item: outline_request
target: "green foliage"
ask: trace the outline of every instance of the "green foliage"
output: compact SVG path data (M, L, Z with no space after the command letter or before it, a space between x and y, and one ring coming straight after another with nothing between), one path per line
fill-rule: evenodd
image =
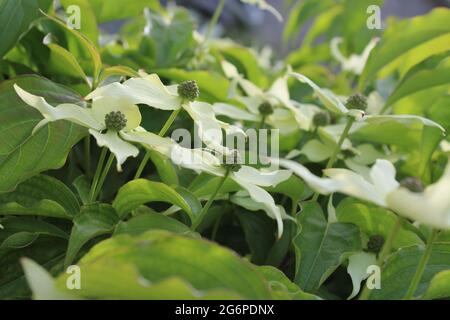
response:
M270 295L268 284L260 274L247 262L238 257L229 250L207 241L185 237L163 231L151 231L135 237L127 235L116 236L99 244L78 263L86 277L83 277L81 290L77 290L76 295L87 298L120 299L154 299L163 297L164 299L229 298L268 299ZM57 281L57 285L60 290L65 290L66 275L62 275Z
M406 20L387 16L380 30L367 28L370 5L384 6L382 0L286 1L285 22L279 49L260 46L244 26L214 30L224 19L204 21L203 14L192 14L193 7L165 6L156 0L134 0L124 6L120 0L0 0L0 257L0 299L58 298L81 299L274 299L297 300L343 299L402 299L417 277L416 299L450 299L450 236L448 191L450 140L446 131L450 130L449 9L442 7ZM252 131L247 129L279 129L279 155L270 155L273 167L266 167L262 160L250 164ZM226 156L228 138L242 139L245 153L233 172L217 162ZM74 262L82 268L81 290L66 289L66 267ZM377 258L381 273L381 289L362 293L371 266ZM406 178L422 180L425 191L409 194L398 184ZM67 24L73 4L81 9L81 29L74 29ZM178 128L200 137L200 144L170 135ZM223 140L200 135L209 129L222 128ZM440 229L433 244L426 240L433 226ZM256 10L276 11L262 4ZM34 130L44 117L49 122ZM187 158L193 154L198 162L190 163ZM279 157L281 168L275 168Z
M402 299L406 293L409 284L418 265L420 257L423 252L424 248L417 246L413 246L400 249L387 260L385 268L381 276L381 283L383 283L381 290L373 290L372 299ZM446 279L440 272L447 270L450 262L450 248L449 244L443 243L436 243L433 247L432 253L416 292L415 296L422 296L430 285L430 281L434 282L425 295L435 298L440 298L447 297L450 293ZM436 284L437 279L432 280L436 276L441 277L441 282L437 288Z
M359 228L351 224L337 222L331 223L326 220L323 212L317 203L304 203L302 211L298 218L298 223L300 226L300 233L293 239L297 258L295 282L304 290L308 292L315 292L349 254L356 252L361 250L361 240Z
M117 210L118 215L122 218L141 205L154 201L161 201L170 203L178 206L184 210L193 221L197 215L198 205L195 201L195 197L191 197L186 193L189 191L185 190L182 195L174 189L162 183L154 182L142 179L129 182L120 189L113 203L113 207ZM186 196L182 197L184 193Z
M2 40L0 46L0 57L3 57L10 49L14 47L17 41L30 29L32 24L39 16L39 8L46 10L52 1L24 0L2 0L0 3L0 37Z
M59 168L63 165L71 147L85 135L85 130L72 123L64 121L55 122L47 125L31 136L32 129L43 118L40 114L25 104L16 94L13 87L14 83L34 94L45 97L50 104L66 103L82 103L82 98L72 91L49 80L36 76L24 76L11 81L5 81L0 84L0 99L2 103L0 107L2 114L0 121L0 128L2 128L2 141L8 141L0 146L0 193L14 190L17 184L36 174L46 170Z

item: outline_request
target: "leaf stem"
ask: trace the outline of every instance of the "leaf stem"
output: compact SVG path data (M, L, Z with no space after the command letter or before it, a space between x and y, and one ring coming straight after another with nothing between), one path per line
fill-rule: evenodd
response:
M95 191L100 177L107 152L107 148L103 148L99 157L96 170L92 181L91 188L89 194L89 203L92 203L94 198Z
M266 120L266 116L264 115L263 115L260 123L258 129L260 129L260 130L264 128Z
M195 221L193 221L192 226L191 225L192 230L196 230L200 224L203 220L209 209L226 180L229 174L230 170L227 170L227 171L221 180L211 196L203 207Z
M164 137L166 134L182 109L183 108L180 108L173 111L158 134L160 137ZM136 172L134 179L137 179L141 177L142 173L150 158L150 153L151 152L147 151Z
M90 152L91 148L90 145L90 135L89 135L84 138L84 155L85 171L86 177L90 178L91 174L90 161L91 161Z
M424 272L431 255L432 249L433 244L438 234L438 229L433 229L430 234L427 240L425 252L421 258L421 259L414 275L411 282L407 292L404 298L406 300L412 299L416 291Z
M397 218L396 222L388 236L378 256L377 262L376 262L378 267L382 270L383 264L387 256L388 256L392 249L394 242L401 227L404 221L401 217L397 216ZM368 300L370 297L372 291L369 288L366 284L359 298L359 300Z
M95 190L94 196L92 200L93 201L95 201L99 195L100 192L102 188L106 178L108 174L114 159L115 158L113 153L111 153L103 170L102 174L100 178L97 186Z
M205 36L205 43L209 40L211 36L213 31L217 24L224 8L225 2L225 0L220 0L219 4L218 5L215 10L214 14L208 26Z
M328 169L332 168L336 161L338 155L341 150L342 145L345 140L347 137L352 126L355 121L356 120L352 117L348 117L347 119L347 123L342 134L341 133L340 139L339 139L335 149L332 154L327 163L325 170ZM317 191L312 197L312 201L317 201L319 194Z

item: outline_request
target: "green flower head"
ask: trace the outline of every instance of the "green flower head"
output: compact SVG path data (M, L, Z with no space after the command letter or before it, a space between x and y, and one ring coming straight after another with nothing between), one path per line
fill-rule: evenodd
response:
M122 112L118 111L113 111L105 115L105 124L107 129L110 130L119 131L123 130L126 126L127 125L127 121L126 117Z
M314 126L319 127L325 126L329 124L332 121L328 112L318 112L320 113L316 113L313 118L313 122Z
M274 111L272 105L268 102L263 102L258 108L260 113L264 116L269 116L269 115L273 114Z
M425 187L422 181L419 179L415 177L407 177L400 182L400 185L405 188L412 192L416 193L420 193L424 191Z
M200 93L198 86L195 80L190 80L182 82L178 86L178 94L181 98L192 102L196 100L199 97Z
M384 240L383 236L379 235L374 235L370 237L368 242L367 245L367 249L369 252L378 253L380 252L384 244Z
M367 98L363 95L359 93L356 93L348 98L346 102L346 107L349 109L353 109L366 110L366 109L368 105Z

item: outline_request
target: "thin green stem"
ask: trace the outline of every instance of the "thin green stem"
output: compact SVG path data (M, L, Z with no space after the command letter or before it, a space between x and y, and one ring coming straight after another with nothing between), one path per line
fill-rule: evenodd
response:
M403 223L403 218L397 216L397 220L391 231L388 236L378 256L377 263L377 265L381 271L385 260L391 251L395 240L401 227ZM359 300L368 300L370 297L372 291L366 284L359 298Z
M179 108L179 109L173 111L158 134L160 137L164 137L166 134L182 109L183 108ZM150 153L151 152L147 151L136 172L134 179L137 179L141 177L142 173L150 159Z
M174 110L169 117L162 128L158 134L160 137L164 137L179 114L181 112L182 108L181 108Z
M427 264L430 258L433 244L438 234L438 229L433 229L430 234L427 240L426 247L425 251L421 259L414 275L411 282L407 292L404 298L406 300L412 299L416 291L422 277Z
M138 168L134 177L134 179L139 179L141 176L144 169L150 158L150 153L148 150L145 155Z
M107 152L107 148L103 148L100 155L97 165L93 180L92 181L91 188L89 194L89 202L92 203L94 198L95 191L97 187L98 183L100 177Z
M292 198L291 214L292 217L294 217L297 212L298 202L293 199Z
M219 228L222 218L223 214L220 214L215 223L213 229L211 237L212 242L213 241L215 241Z
M214 14L208 26L205 36L205 43L209 40L218 22L224 8L225 2L225 0L220 0L219 4L218 5L215 10Z
M325 169L329 169L332 168L336 161L339 153L340 153L342 145L345 140L346 139L355 120L352 116L347 118L347 123L342 134L341 135L336 147L328 161ZM312 200L316 202L319 196L319 193L316 192L313 197Z
M114 154L111 153L109 157L101 175L93 197L92 201L95 201L100 193L100 191L101 191L106 178L108 174L114 159Z
M229 170L228 169L225 175L224 175L216 188L211 196L208 200L206 204L204 205L197 218L192 224L192 230L196 230L200 224L203 220L209 209L226 180L229 174Z
M262 116L261 122L259 124L258 129L263 129L265 125L266 120L266 116L264 116L266 115Z
M84 162L86 178L87 177L89 178L91 175L90 160L91 162L90 155L91 150L90 143L90 135L88 135L88 136L84 138Z

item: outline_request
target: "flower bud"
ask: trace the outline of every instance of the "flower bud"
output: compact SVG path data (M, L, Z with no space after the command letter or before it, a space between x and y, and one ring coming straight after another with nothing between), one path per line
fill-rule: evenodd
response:
M274 111L272 105L268 102L263 102L258 108L260 113L264 116L269 116L269 115L273 114Z
M356 93L348 98L346 102L346 107L349 109L353 109L366 110L366 109L368 105L367 98L363 95L359 93Z
M405 188L412 192L416 193L420 193L424 191L425 187L422 181L419 179L415 177L407 177L400 182L400 185Z
M378 253L380 252L384 244L384 240L383 236L379 235L374 235L370 237L368 242L367 245L367 249L369 252Z
M331 120L330 116L328 112L318 112L320 113L316 113L313 118L313 123L315 127L320 127L328 125L331 121Z
M113 111L105 115L105 124L107 129L110 130L119 131L125 128L127 123L127 120L125 116L122 112L118 111Z
M198 86L195 80L189 80L183 82L179 84L177 89L178 93L178 94L181 98L192 102L196 100L199 96L200 94Z

